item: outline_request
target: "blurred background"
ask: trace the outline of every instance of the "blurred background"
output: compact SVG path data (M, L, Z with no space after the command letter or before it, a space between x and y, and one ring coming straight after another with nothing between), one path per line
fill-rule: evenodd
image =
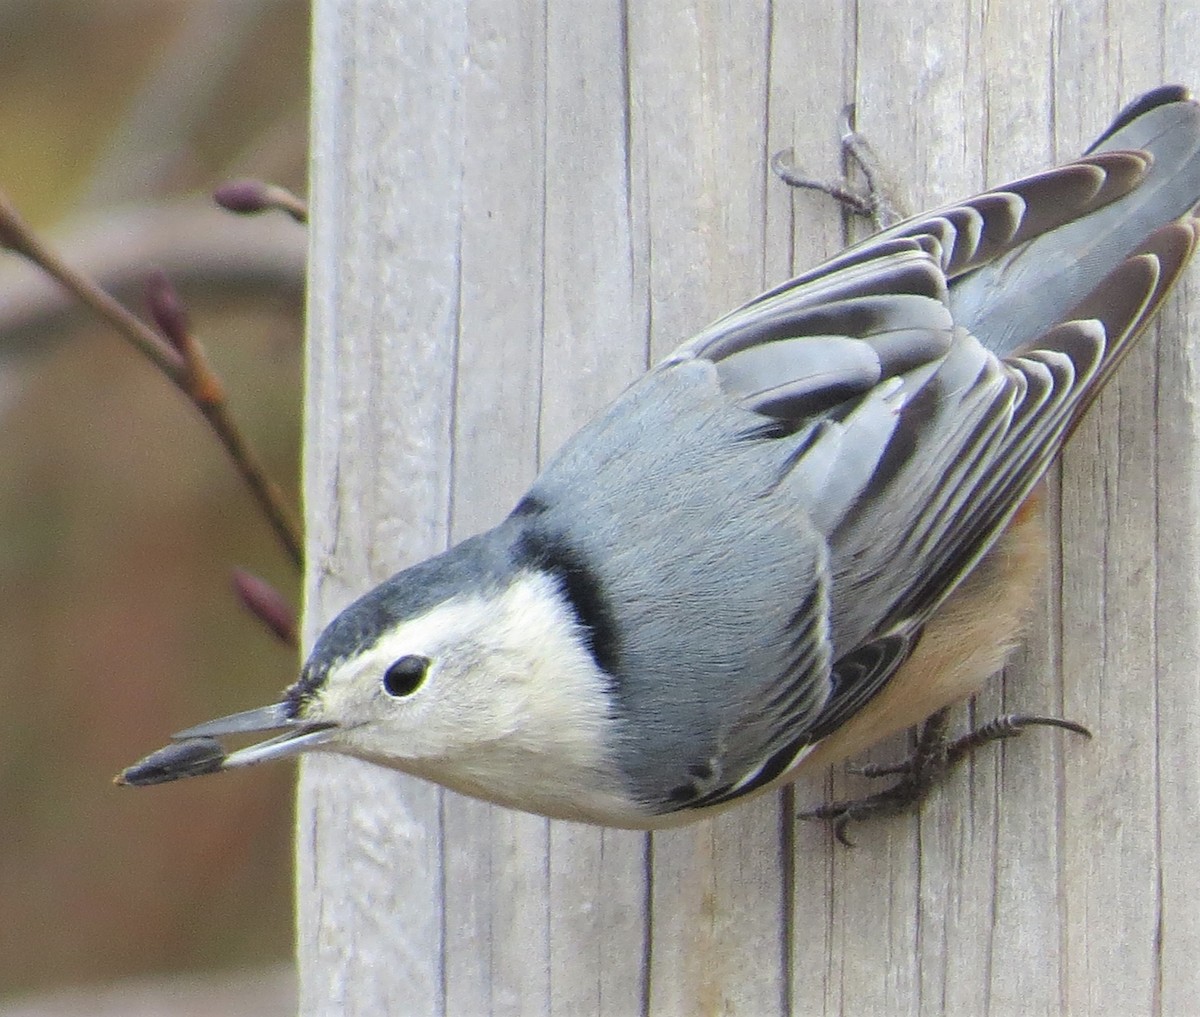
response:
M114 788L112 776L184 725L265 703L292 679L295 658L240 607L230 591L229 569L239 565L265 577L296 602L300 582L196 412L120 338L86 318L6 251L0 256L0 1014L106 1013L98 985L123 982L121 1013L242 1013L242 1003L214 995L216 985L256 1000L245 1012L289 1012L292 923L290 834L293 773L282 766L140 790ZM0 188L71 263L86 268L143 313L139 294L148 268L162 266L180 286L197 334L226 383L233 411L294 504L297 494L304 230L281 216L238 219L202 201L214 185L235 176L261 176L305 193L308 5L295 0L0 0ZM179 1006L166 1010L159 985Z

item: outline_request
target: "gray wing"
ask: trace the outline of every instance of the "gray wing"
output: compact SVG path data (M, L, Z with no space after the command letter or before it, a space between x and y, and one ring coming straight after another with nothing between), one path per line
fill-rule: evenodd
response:
M911 651L924 622L984 554L1055 456L1070 428L1156 307L1193 250L1197 233L1191 220L1175 221L1200 195L1195 156L1176 161L1140 152L1107 151L905 223L735 311L680 348L567 447L530 493L539 506L571 505L570 520L547 508L540 521L549 543L570 533L572 559L605 611L618 615L619 644L605 647L624 741L613 747L635 793L657 812L709 805L749 791L774 777L874 695ZM1065 284L1059 302L1042 290L1008 286L1012 266L1039 244L1051 267L1071 260L1087 221L1098 221L1103 238L1081 296ZM1001 360L963 326L954 293L968 281L979 290L971 328L987 333L991 319L1015 312L1041 330L1028 336L1000 327L1014 354ZM1111 209L1124 200L1148 225L1118 251L1111 237L1128 238ZM1187 111L1174 119L1195 152L1200 133L1194 104L1171 102ZM1184 178L1191 199L1179 210L1178 187L1164 185L1160 173ZM1173 196L1156 212L1137 196L1143 189ZM1066 231L1070 249L1063 253L1051 241ZM1031 291L1037 308L1021 310Z

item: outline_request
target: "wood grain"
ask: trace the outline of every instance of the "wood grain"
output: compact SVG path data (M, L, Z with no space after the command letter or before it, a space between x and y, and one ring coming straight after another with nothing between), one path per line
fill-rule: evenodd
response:
M822 176L838 171L837 117L848 102L912 208L939 202L1078 153L1125 99L1161 81L1193 78L1200 63L1200 21L1188 2L980 0L814 6L801 0L519 4L516 0L318 0L315 13L313 216L306 482L310 561L308 636L345 602L391 572L500 519L549 454L648 364L713 317L843 245L842 216L816 196L788 193L767 170L771 153L793 147L798 164ZM302 1013L695 1015L1190 1013L1200 988L1200 873L1195 825L1200 809L1200 625L1197 346L1200 292L1195 270L1080 429L1051 490L1052 565L1029 644L959 720L1010 710L1062 712L1097 732L1090 744L1042 730L977 756L914 816L857 827L853 852L835 846L825 829L791 820L797 805L863 788L841 770L701 824L652 836L553 823L482 805L359 763L326 759L303 767L297 825ZM900 739L871 752L887 760L904 750Z

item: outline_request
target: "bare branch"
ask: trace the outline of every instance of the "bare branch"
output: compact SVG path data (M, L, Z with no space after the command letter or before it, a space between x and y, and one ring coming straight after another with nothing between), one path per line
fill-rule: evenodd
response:
M190 358L130 312L88 277L70 267L34 233L4 194L0 193L0 245L7 247L51 276L80 302L113 328L150 361L193 402L220 440L289 556L299 568L303 560L300 531L278 488L266 475L257 456L248 444L231 416L218 379L208 366L198 345Z

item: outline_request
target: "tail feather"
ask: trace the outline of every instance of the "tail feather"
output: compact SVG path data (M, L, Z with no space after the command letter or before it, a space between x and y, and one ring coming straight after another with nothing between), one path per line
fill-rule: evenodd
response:
M1096 318L1102 322L1113 346L1128 346L1155 313L1193 254L1197 241L1198 221L1194 216L1162 226L1150 235L1118 268L1101 282L1068 316L1074 320ZM1115 350L1112 356L1120 356Z
M1083 214L1061 215L1060 204L1071 201L1073 190L1086 185L1085 177L1050 171L1006 188L1025 197L1027 229L1016 239L1032 238L953 281L949 302L957 322L970 330L993 352L1003 358L1030 347L1064 318L1061 308L1080 306L1088 300L1101 307L1111 289L1135 270L1122 264L1137 252L1168 242L1157 231L1188 216L1200 197L1200 109L1184 90L1171 86L1148 94L1126 107L1081 162L1065 169L1074 171L1097 164L1105 169L1100 191ZM1125 329L1109 332L1110 338L1126 330L1136 335L1136 319ZM1167 261L1178 260L1164 249L1160 256ZM1178 274L1177 269L1163 273L1171 280Z
M1133 99L1117 114L1112 123L1084 153L1089 154L1099 149L1117 133L1153 109L1174 103L1187 102L1190 98L1190 91L1184 86L1170 84L1157 87Z
M1072 325L1093 320L1101 323L1106 339L1103 355L1095 377L1079 395L1071 409L1071 418L1063 437L1065 441L1155 314L1195 252L1200 235L1200 219L1190 216L1182 221L1169 223L1154 232L1072 310L1067 321L1030 345L1043 349L1060 349Z

